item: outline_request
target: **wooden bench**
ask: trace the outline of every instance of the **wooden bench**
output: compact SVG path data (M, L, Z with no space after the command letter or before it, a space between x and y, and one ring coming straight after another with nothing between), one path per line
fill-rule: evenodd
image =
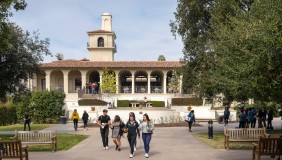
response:
M28 160L28 156L27 145L26 147L22 147L21 141L0 141L0 160L2 160L2 158L9 159L18 159L23 160L25 158L27 160Z
M282 153L282 138L270 138L260 137L258 143L253 143L253 152L252 156L253 160L256 158L256 155L257 155L257 158L260 160L260 157L263 155L268 155L272 157L273 159L275 156L279 156L279 160Z
M14 140L19 140L21 141L23 145L34 145L43 144L47 144L52 146L52 150L53 152L56 151L57 147L56 131L15 131L15 136L11 138Z
M242 128L230 129L225 127L224 130L224 145L225 149L229 150L229 143L232 142L258 142L259 138L259 137L263 136L264 137L270 137L270 135L266 133L266 129L264 128Z

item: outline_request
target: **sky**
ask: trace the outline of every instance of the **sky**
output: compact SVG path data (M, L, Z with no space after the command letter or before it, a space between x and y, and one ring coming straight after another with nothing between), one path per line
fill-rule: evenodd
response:
M90 58L87 48L88 36L86 32L101 29L101 16L104 12L108 12L112 14L112 27L117 37L116 41L117 49L117 53L115 53L115 61L152 61L157 59L160 54L165 56L167 61L171 61L178 60L183 57L182 48L183 50L183 44L180 37L174 37L169 26L170 20L174 20L174 15L177 5L177 0L26 0L28 7L23 11L14 12L13 17L9 19L16 23L25 30L32 32L38 30L41 39L50 38L50 49L53 55L60 53L64 54L64 59L75 59ZM49 56L44 58L44 62L48 62L56 60L55 56L51 57Z

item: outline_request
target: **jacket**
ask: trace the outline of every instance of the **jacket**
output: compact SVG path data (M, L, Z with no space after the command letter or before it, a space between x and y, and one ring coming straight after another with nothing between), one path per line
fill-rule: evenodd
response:
M154 125L152 121L150 121L148 126L147 122L142 122L139 127L139 128L142 132L143 133L153 133L154 127Z
M82 118L83 121L88 121L89 116L88 113L84 112Z
M78 112L74 113L74 111L71 117L72 121L74 119L80 119L79 116Z
M187 116L190 118L189 122L195 122L195 114L194 114L190 112Z

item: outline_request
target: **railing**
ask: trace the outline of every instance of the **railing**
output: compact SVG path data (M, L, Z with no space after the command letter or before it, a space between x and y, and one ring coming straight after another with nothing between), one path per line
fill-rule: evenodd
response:
M120 86L121 92L122 93L132 93L132 87L130 86Z
M96 42L88 42L87 44L87 48L97 48L110 47L115 48L115 43L111 42L104 42L104 45L102 46L98 46L98 43Z
M163 90L161 86L155 86L151 87L151 93L163 93Z
M145 86L136 86L135 89L135 93L147 93L148 92L147 89L149 87Z

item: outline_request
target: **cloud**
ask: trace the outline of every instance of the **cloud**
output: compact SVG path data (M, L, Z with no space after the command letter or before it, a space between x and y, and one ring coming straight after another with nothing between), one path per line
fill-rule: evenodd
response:
M28 6L25 11L18 12L14 13L12 20L26 30L30 31L39 30L41 38L51 38L51 44L50 49L53 54L58 53L64 54L65 59L80 59L84 57L90 58L86 45L88 41L87 31L101 29L101 14L106 11L111 13L113 17L113 29L117 36L116 42L118 51L115 55L115 60L156 60L159 54L164 54L167 60L179 60L182 56L182 51L183 45L180 38L175 40L170 31L169 23L174 17L173 13L176 9L177 1L167 0L158 1L146 0L122 0L118 1L114 0L85 0L81 1L73 0L50 0L46 1L30 0L26 0ZM55 60L55 57L46 57L44 61L50 61Z

